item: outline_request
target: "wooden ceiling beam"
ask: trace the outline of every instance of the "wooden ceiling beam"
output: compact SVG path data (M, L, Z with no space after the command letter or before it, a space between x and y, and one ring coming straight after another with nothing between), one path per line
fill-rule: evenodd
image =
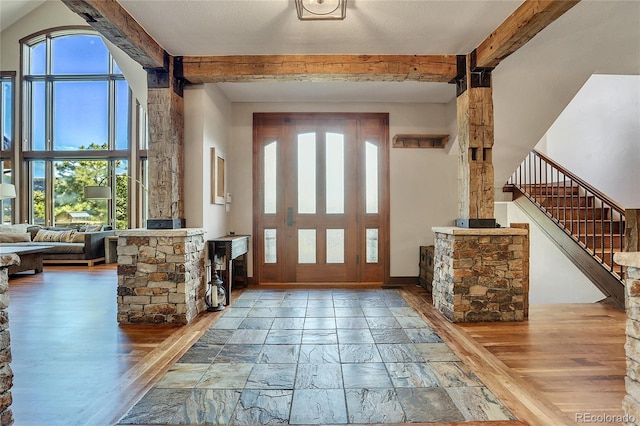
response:
M182 58L182 77L191 83L245 82L268 81L401 81L450 82L457 74L456 55L257 55L255 56L186 56Z
M495 68L501 61L524 45L537 34L577 4L581 0L527 0L517 9L476 48L476 61L475 66L479 68Z
M125 52L146 69L157 69L161 68L168 71L168 56L164 49L154 40L116 0L62 0L66 6L86 20L89 24L106 38Z

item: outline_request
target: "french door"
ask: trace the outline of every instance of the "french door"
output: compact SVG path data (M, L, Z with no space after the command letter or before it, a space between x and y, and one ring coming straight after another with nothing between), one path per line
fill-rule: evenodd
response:
M260 282L292 283L301 282L388 282L389 257L389 229L388 114L364 114L254 113L254 277Z

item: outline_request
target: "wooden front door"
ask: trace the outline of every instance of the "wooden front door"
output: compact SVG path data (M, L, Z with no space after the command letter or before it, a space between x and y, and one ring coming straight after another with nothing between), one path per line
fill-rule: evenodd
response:
M295 283L300 282L386 282L388 278L388 203L388 114L307 114L255 113L254 118L254 204L255 208L254 235L254 276L261 282Z

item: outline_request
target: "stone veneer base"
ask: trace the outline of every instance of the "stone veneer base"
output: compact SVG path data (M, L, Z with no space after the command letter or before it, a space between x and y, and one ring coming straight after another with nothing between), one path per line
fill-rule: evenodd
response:
M175 324L184 325L192 321L198 314L206 309L205 300L206 283L205 278L205 251L204 230L195 228L171 229L138 229L117 231L118 241L117 249L118 259L118 323Z
M11 408L12 400L13 372L10 366L12 359L10 343L9 320L8 312L9 300L8 267L20 264L20 258L15 254L5 254L0 256L0 425L12 425L14 422L13 414Z
M453 322L514 321L522 321L528 314L529 245L528 240L529 231L525 224L514 228L473 229L453 227L438 227L432 228L435 234L434 271L432 299L435 308L449 320Z
M636 425L640 424L640 252L614 253L614 260L618 265L627 266L625 284L625 302L627 318L626 325L626 342L625 346L626 356L626 370L625 387L627 393L622 402L622 407L625 413L624 424Z

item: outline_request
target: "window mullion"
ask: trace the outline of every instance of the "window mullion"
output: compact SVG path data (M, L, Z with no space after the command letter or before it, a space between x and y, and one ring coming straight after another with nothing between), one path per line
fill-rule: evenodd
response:
M112 150L116 149L116 87L114 79L108 79L108 100L109 104L108 109L108 149Z
M55 117L54 116L55 112L53 108L54 86L54 82L50 79L46 79L45 84L45 150L52 151L54 148L53 133L53 129Z

